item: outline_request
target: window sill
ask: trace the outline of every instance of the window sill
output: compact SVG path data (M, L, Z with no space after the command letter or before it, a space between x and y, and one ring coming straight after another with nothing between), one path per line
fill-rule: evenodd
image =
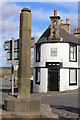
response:
M73 86L73 85L77 86L77 83L70 83L69 86Z

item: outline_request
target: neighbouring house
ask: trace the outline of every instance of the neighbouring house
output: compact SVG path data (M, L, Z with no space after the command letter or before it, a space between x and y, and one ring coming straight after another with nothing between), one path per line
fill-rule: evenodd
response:
M57 91L61 91L77 89L80 87L80 38L78 36L79 36L80 34L78 29L78 35L77 37L77 30L76 33L74 35L70 33L70 27L69 20L67 17L65 25L63 22L63 19L59 25L60 16L57 16L57 10L54 10L54 16L50 16L51 22L51 23L49 26L39 39L35 45L34 52L34 73L33 88L33 92L40 92Z

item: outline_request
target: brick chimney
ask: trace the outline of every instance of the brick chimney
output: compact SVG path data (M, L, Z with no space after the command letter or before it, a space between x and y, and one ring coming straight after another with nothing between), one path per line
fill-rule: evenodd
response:
M60 16L57 16L57 10L54 10L54 16L50 16L51 21L50 32L49 40L52 40L50 41L55 40L60 40L59 33L59 22Z
M61 27L69 32L70 32L70 28L69 19L69 18L66 19L66 23L63 23L63 20L61 20L61 24L60 25Z

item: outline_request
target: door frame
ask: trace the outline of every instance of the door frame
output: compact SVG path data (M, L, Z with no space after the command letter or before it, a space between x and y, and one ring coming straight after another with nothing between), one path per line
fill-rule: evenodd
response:
M46 66L48 69L48 79L47 92L51 91L49 90L50 84L49 86L50 80L50 76L49 71L50 73L49 69L50 71L50 66L53 66L58 69L58 92L60 89L60 68L62 67L62 63L58 62L48 62L47 61Z

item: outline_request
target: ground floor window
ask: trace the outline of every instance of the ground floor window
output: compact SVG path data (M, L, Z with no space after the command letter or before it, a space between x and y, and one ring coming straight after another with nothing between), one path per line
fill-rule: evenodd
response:
M39 84L40 86L40 68L35 68L35 84Z
M69 72L69 85L77 85L77 69L70 69Z

